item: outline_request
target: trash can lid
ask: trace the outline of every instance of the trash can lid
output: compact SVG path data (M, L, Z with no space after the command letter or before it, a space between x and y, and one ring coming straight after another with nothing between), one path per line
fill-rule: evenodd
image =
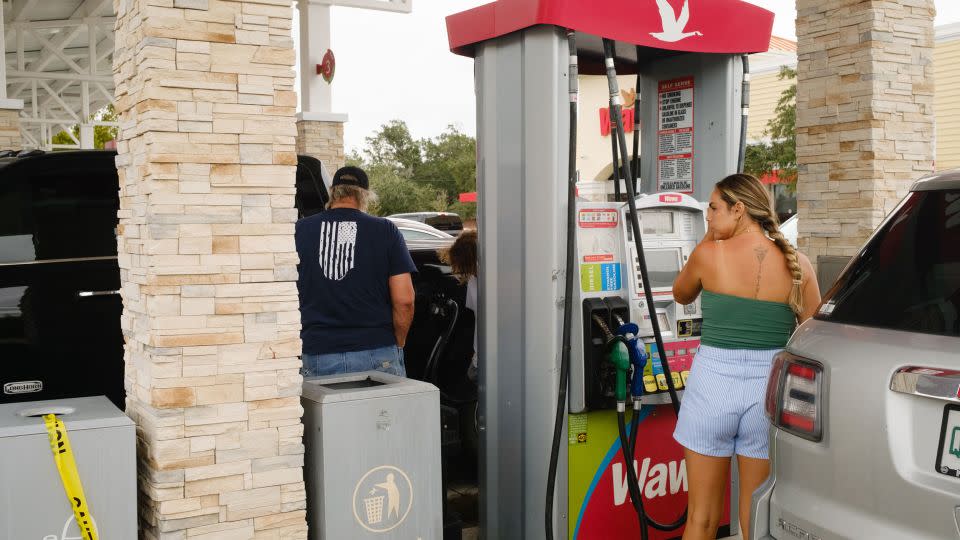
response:
M305 379L303 386L303 398L319 403L327 403L340 402L423 393L436 393L439 397L439 390L434 386L428 383L384 373L372 371L368 372L346 374Z
M57 414L64 423L69 431L118 427L134 425L133 421L104 396L89 397L16 403L0 405L0 438L42 434L47 432L42 416L49 413Z

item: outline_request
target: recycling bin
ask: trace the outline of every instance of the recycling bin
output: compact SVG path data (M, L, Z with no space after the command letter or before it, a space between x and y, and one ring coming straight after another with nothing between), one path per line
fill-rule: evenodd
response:
M17 403L0 405L0 538L31 540L78 540L84 538L77 524L56 465L43 415L54 412L64 423L90 514L101 539L137 539L137 506L135 424L104 396L80 398Z

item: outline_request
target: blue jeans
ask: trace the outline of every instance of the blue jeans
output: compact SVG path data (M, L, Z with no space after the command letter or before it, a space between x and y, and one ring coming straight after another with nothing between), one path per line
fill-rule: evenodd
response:
M310 354L302 355L303 368L302 373L304 377L312 377L370 371L378 371L404 377L406 376L403 350L395 345L376 349L341 353L322 354L318 355Z

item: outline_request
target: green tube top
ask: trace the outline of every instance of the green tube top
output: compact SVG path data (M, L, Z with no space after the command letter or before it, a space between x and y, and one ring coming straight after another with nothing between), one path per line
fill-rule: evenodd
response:
M702 345L725 349L767 350L784 348L796 326L796 316L788 304L745 298L702 290L702 305L703 321L701 341Z

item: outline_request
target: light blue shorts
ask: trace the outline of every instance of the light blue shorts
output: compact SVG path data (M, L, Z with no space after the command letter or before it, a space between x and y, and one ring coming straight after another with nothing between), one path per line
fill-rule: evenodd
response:
M752 458L768 459L768 421L765 415L764 404L765 390L773 357L781 350L758 350L724 349L702 346L696 355L683 397L674 439L686 448L703 455L728 458L734 454Z

